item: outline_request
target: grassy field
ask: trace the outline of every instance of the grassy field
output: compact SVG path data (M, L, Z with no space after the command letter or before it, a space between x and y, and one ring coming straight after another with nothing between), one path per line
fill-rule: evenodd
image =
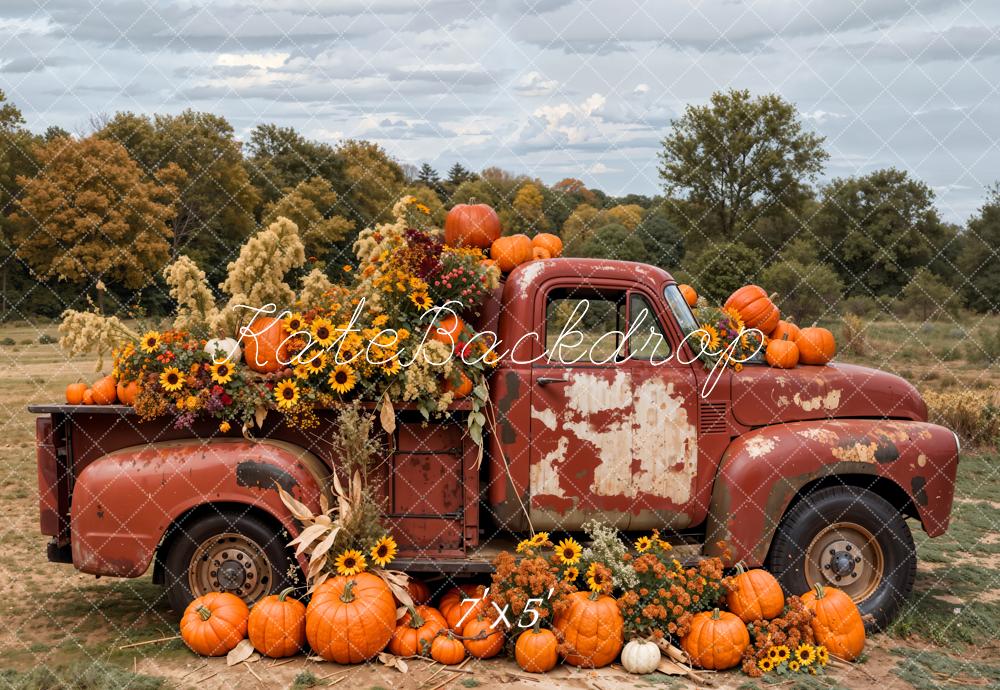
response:
M67 360L54 344L55 326L39 328L23 324L0 327L2 459L0 463L0 619L0 688L33 688L278 687L323 685L338 667L301 660L274 669L258 663L265 684L242 669L227 669L222 661L205 662L188 653L178 639L122 650L125 644L175 635L177 618L148 576L135 580L105 580L82 575L69 566L46 563L45 538L38 534L33 418L25 409L27 402L60 400L67 382L93 379L94 361ZM720 686L766 687L777 681L780 687L825 688L1000 688L1000 458L995 449L996 434L993 408L1000 383L1000 368L969 356L967 337L957 325L944 323L918 324L883 321L861 324L863 339L839 358L894 371L914 381L929 397L976 398L958 413L944 406L934 412L946 422L950 413L969 428L958 481L952 526L946 536L931 541L913 524L920 560L915 592L902 616L889 631L873 639L863 665L835 670L828 676L798 680L773 679L755 684L734 673L718 677ZM664 676L637 678L612 669L591 675L562 667L550 680L571 687L689 687L684 681ZM452 686L542 687L519 676L510 662L496 661L468 665L471 672ZM433 672L416 661L407 677L378 667L358 669L342 687L419 687ZM997 328L997 318L983 328Z

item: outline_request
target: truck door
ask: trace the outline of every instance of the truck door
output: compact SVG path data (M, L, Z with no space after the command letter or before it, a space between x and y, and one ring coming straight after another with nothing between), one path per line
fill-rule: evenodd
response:
M671 356L679 338L664 329L659 300L633 287L599 289L557 286L539 292L536 316L542 323L538 337L545 346L544 356L532 364L530 486L530 509L534 528L577 530L588 520L597 517L621 529L682 528L692 524L697 463L696 380L691 365L679 363Z

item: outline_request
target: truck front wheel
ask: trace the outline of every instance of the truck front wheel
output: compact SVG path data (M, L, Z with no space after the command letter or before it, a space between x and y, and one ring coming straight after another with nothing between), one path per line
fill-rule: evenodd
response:
M818 583L844 590L856 602L869 630L881 630L895 618L912 589L916 568L915 548L911 533L899 511L873 492L855 487L841 486L821 489L804 496L786 513L775 534L768 559L768 566L789 594L802 594Z
M285 545L279 530L253 515L228 512L218 512L186 521L177 527L169 542L163 560L163 573L168 601L175 612L181 613L194 598L213 591L227 591L241 597L249 606L263 597L294 585L291 581L299 569Z

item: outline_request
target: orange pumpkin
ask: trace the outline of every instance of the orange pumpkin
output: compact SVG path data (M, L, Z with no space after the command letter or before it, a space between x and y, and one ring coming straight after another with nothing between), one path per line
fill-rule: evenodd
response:
M446 378L443 387L444 392L453 392L453 399L457 400L466 397L472 392L473 384L471 380L466 374L459 372L462 381L457 385L452 384L450 379Z
M756 328L766 335L772 332L780 319L780 313L767 294L761 287L754 285L747 285L736 290L725 302L725 307L736 309L747 328Z
M388 651L398 656L429 655L431 648L431 644L439 632L447 628L447 624L444 618L438 610L429 606L419 605L415 607L406 607L407 611L397 625L388 644Z
M439 610L446 619L449 629L456 633L460 633L466 623L486 611L489 605L488 599L484 597L485 589L484 585L464 584L453 588L444 594L439 603Z
M833 335L828 329L812 326L814 327L802 328L796 341L799 351L799 359L802 364L823 365L828 363L836 353L836 343Z
M244 639L247 633L249 611L246 605L239 597L227 592L211 592L195 599L186 608L180 623L181 637L191 650L203 656L218 656L225 655Z
M117 399L117 395L116 391L117 383L114 377L109 375L102 378L94 382L91 387L93 402L99 405L107 405L114 404Z
M739 563L732 586L727 595L727 608L747 623L757 620L769 620L781 614L785 604L783 590L775 577L763 569L747 570Z
M266 596L255 604L250 612L248 622L248 636L256 651L272 658L288 657L299 653L305 645L306 607L299 600L287 597L294 589L289 587L279 594Z
M283 321L269 317L259 317L249 326L244 338L244 359L246 363L252 370L262 373L271 373L276 372L284 368L289 360L286 340L289 335Z
M801 329L795 324L789 320L778 320L778 323L774 330L769 334L771 338L779 340L783 339L786 334L789 341L795 342L797 339Z
M767 362L771 367L787 369L792 369L798 364L799 358L799 349L795 342L789 340L787 334L781 340L771 339L768 344L766 349L765 356Z
M558 640L555 634L549 629L541 629L537 627L522 632L518 638L515 647L515 659L522 670L531 673L545 673L551 670L556 666L558 659Z
M435 637L431 645L431 657L440 663L449 666L455 665L460 663L465 659L466 651L462 641L456 638L452 632L448 631Z
M83 403L84 394L88 388L86 384L82 383L73 383L66 386L66 403L73 405L78 405Z
M623 646L623 618L615 600L607 595L596 595L585 592L576 592L569 595L569 606L555 619L553 627L563 641L565 661L573 666L595 668L606 666L616 659Z
M687 303L690 307L696 306L698 297L697 293L692 286L685 284L679 284L678 288Z
M116 388L117 395L119 402L126 405L133 405L138 392L138 383L135 381L124 382L126 381L118 381Z
M490 255L504 273L509 272L519 265L532 259L533 247L529 238L521 233L497 239L491 244Z
M548 258L555 258L561 256L563 249L563 241L557 236L550 233L539 233L531 240L532 244L535 249L544 249L548 254Z
M534 260L543 260L552 258L551 254L545 249L541 247L533 247L532 258Z
M745 624L737 615L729 612L722 612L717 608L710 612L701 612L693 616L690 625L690 632L682 639L681 646L695 665L705 669L722 670L731 668L740 663L742 654L750 643L749 635Z
M489 248L493 242L501 236L501 228L500 221L495 211L489 206L485 204L476 204L473 198L470 204L457 204L450 210L446 216L444 228L445 244L452 246L478 247L484 249Z
M462 635L465 647L469 654L475 658L486 659L497 656L503 649L505 638L503 631L499 624L493 627L493 621L481 614L464 625Z
M86 405L94 404L93 393L92 389L88 387L84 392L82 398L82 403Z
M430 338L446 345L449 347L454 347L465 328L465 322L459 317L452 314L448 314L438 321L436 325L432 327Z
M860 655L865 645L865 628L859 610L851 598L841 590L816 583L813 590L802 595L801 599L805 605L814 615L812 626L817 641L825 646L831 654L852 661Z
M343 664L359 663L371 658L386 647L395 630L396 614L395 601L387 585L376 575L366 572L351 576L338 576L324 581L314 592L306 611L306 636L313 651L327 660Z
M430 600L431 596L431 591L429 586L424 582L411 577L407 583L407 587L414 604L421 605L427 604Z

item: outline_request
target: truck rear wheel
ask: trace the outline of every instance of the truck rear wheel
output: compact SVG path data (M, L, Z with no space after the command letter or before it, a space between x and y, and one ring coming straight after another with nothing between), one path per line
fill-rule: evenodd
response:
M872 492L856 487L843 486L824 488L802 497L785 515L775 534L768 559L769 568L789 594L801 595L817 583L842 589L856 602L869 630L881 630L894 619L912 589L916 568L916 556L912 536L901 514L889 503Z
M252 515L226 512L218 512L185 522L179 526L170 541L163 561L164 581L168 600L174 611L181 613L194 598L213 591L227 591L237 595L250 605L267 595L293 585L291 580L298 571L297 563L288 551L278 529Z

